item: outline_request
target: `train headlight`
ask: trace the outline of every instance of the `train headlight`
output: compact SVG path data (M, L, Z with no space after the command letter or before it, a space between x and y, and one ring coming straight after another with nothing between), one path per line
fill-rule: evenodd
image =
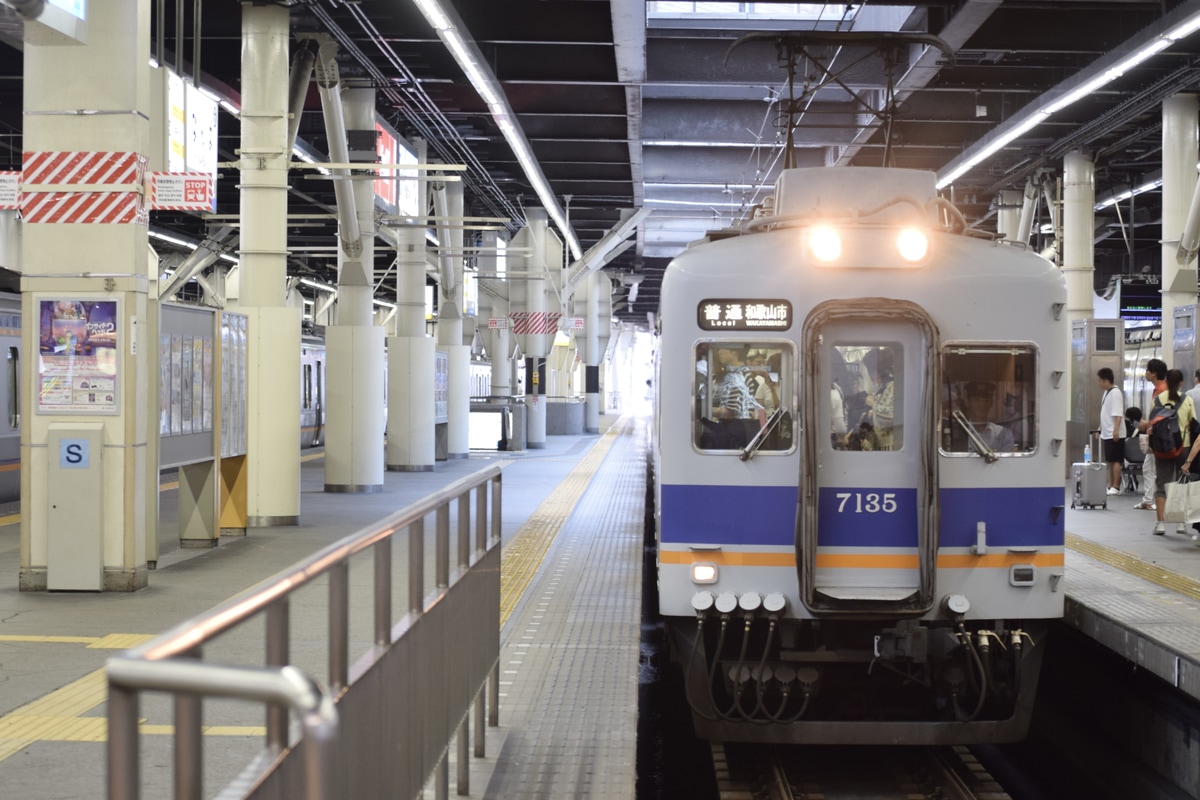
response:
M811 228L809 232L809 247L814 257L818 260L824 262L832 262L841 256L842 248L841 237L837 230L831 226L825 225L818 225Z
M699 584L711 584L716 582L718 577L718 569L716 565L712 563L695 563L691 565L691 578L694 583Z
M929 243L927 233L917 228L906 228L901 231L897 238L897 248L902 258L906 261L913 263L921 261L928 255Z

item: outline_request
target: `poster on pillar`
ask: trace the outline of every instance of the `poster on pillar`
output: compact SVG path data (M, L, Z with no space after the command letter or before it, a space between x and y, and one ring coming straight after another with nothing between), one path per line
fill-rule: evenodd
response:
M38 302L39 314L38 414L117 414L119 374L117 345L119 304L118 300L52 299L41 298Z

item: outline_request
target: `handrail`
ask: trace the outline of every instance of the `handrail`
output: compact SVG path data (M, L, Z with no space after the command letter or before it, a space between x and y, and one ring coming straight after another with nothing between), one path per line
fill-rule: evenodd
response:
M333 754L337 746L338 719L334 700L349 686L349 561L354 555L374 549L374 647L371 658L406 640L405 632L393 641L392 535L408 530L408 608L411 620L435 611L451 590L451 561L460 567L453 586L476 575L498 575L501 528L501 465L488 466L336 542L215 607L108 661L108 797L112 800L136 800L140 793L138 726L139 691L167 691L175 694L175 798L190 800L201 796L200 697L210 695L268 702L266 744L269 752L279 753L288 748L288 706L297 712L304 729L303 763L306 800L337 797L338 776L333 772ZM327 692L289 663L289 595L324 575L328 575L329 678ZM266 666L234 667L199 660L205 644L261 613L266 615ZM498 724L494 705L498 671L498 643L477 652L491 667L478 666L471 681L482 680L488 685L489 724ZM435 579L439 595L425 597L425 517L436 514ZM458 509L457 549L451 552L450 512L453 503ZM474 536L472 547L470 493L476 493ZM483 689L475 701L477 720L483 718ZM500 580L493 576L497 605Z
M492 465L474 475L463 478L422 500L396 512L368 529L366 534L360 531L331 544L299 563L272 576L197 617L186 621L127 652L127 657L157 660L184 655L216 636L235 627L256 614L265 611L273 602L309 583L329 569L411 525L467 491L500 476L500 465Z
M136 718L136 702L130 692L113 692L113 687L128 690L155 690L270 702L289 706L297 712L304 730L304 739L313 748L306 763L305 800L323 800L334 795L331 746L338 734L338 714L332 697L301 671L291 666L273 669L224 666L189 660L149 661L120 655L108 659L106 667L110 689L110 716L121 718L132 703ZM136 760L131 773L127 768L119 775L110 775L110 793L136 795Z

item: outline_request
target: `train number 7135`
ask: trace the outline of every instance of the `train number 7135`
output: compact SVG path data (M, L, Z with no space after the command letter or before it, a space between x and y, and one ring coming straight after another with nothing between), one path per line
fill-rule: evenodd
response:
M897 509L896 494L891 492L883 493L839 492L835 495L839 501L838 513L844 513L848 511L855 513L894 513ZM851 508L847 509L847 504L851 504Z

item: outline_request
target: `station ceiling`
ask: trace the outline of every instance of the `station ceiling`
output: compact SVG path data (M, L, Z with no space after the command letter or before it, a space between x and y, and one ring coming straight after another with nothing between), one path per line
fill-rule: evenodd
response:
M651 208L632 245L604 268L618 280L617 317L642 326L657 312L661 274L670 258L706 231L732 225L766 196L783 165L899 166L957 175L944 189L976 227L993 231L1000 190L1024 190L1030 178L1056 196L1066 154L1079 149L1095 162L1097 203L1146 186L1152 187L1096 211L1095 252L1098 285L1115 275L1158 274L1161 257L1162 102L1173 94L1200 91L1200 32L1164 39L1200 10L1200 0L941 0L905 5L889 0L850 5L775 3L648 3L638 0L441 0L455 28L470 42L496 80L583 252L634 208ZM351 84L375 86L378 113L403 135L427 139L430 158L463 165L467 214L503 218L510 232L520 228L526 208L544 204L484 100L414 0L295 0L288 2L294 35L326 34L339 43L339 72ZM241 86L241 14L238 2L154 2L154 31L162 13L163 57L236 104ZM17 13L0 4L0 169L20 169L23 66ZM334 221L289 227L289 273L336 283L336 259L301 249L334 243ZM290 213L324 214L335 208L331 182L297 170L291 174ZM328 153L316 85L311 86L298 135L314 154ZM151 227L200 241L214 222L199 215L154 213ZM220 113L219 159L235 162L240 133L236 116ZM236 174L222 173L217 214L237 213ZM1121 61L1153 43L1159 51L1126 69ZM392 260L383 246L377 252L377 274L382 275ZM975 164L971 157L998 141L1001 147ZM1038 232L1032 244L1043 249L1054 235ZM394 283L383 282L377 296L391 300ZM1043 202L1035 230L1052 220Z

